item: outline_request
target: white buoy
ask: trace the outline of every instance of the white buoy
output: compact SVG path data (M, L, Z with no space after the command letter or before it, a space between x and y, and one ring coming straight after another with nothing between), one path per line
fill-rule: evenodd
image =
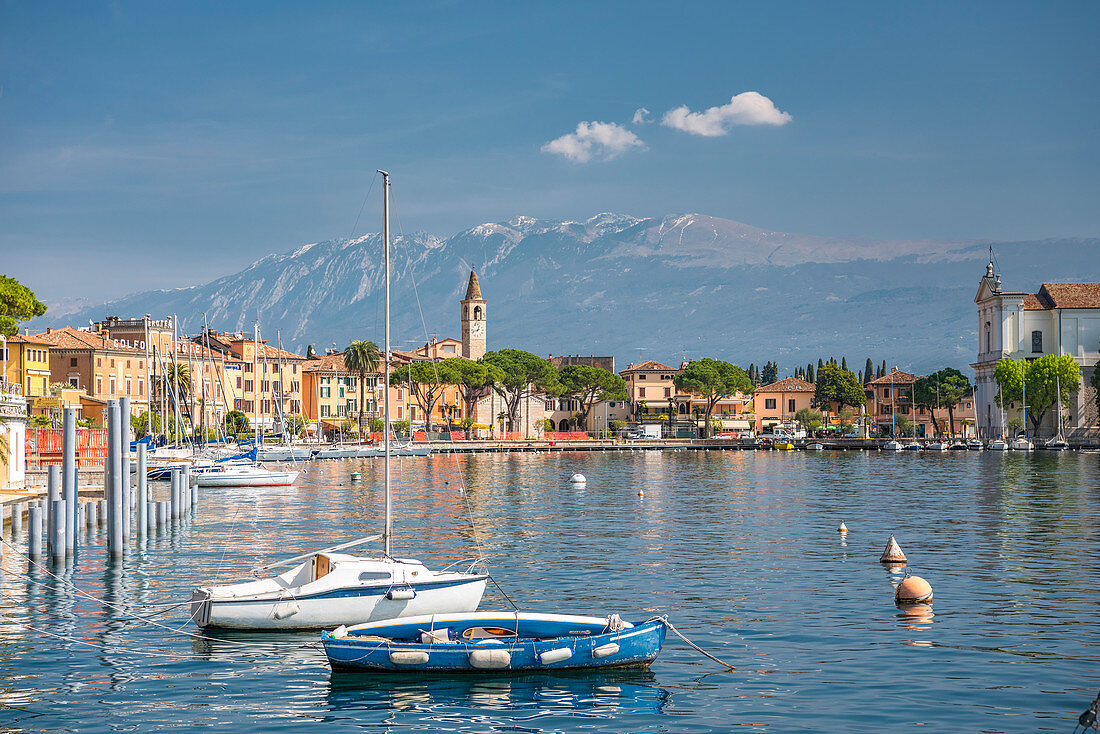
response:
M905 563L907 559L892 534L880 558L880 563Z
M644 495L644 490L639 489L637 494L638 494L639 497L643 497Z
M570 482L574 484L585 484L587 480L585 476L581 474L577 473L570 477Z
M841 533L847 533L848 529L843 521L838 528L837 531Z

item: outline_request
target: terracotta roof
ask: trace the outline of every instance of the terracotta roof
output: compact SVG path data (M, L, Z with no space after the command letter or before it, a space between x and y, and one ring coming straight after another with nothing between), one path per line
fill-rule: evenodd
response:
M337 354L325 355L305 362L302 367L303 371L343 372L347 372L342 352Z
M305 358L301 355L278 349L278 348L261 342L258 346L257 355L261 359L266 355L269 362L273 359L277 359L280 357L285 360L304 360Z
M659 371L676 372L674 368L653 360L649 360L636 365L630 366L619 373L621 374L629 372L646 371Z
M1027 294L1023 300L1021 306L1022 309L1027 310L1045 310L1047 307L1042 304L1037 296L1033 294Z
M1044 283L1037 295L1044 308L1078 309L1083 308L1100 308L1100 283Z
M915 375L901 371L895 368L889 373L866 384L873 385L907 385L915 382L919 377Z
M39 338L31 337L27 335L16 334L6 339L8 343L20 343L35 344L48 345L51 343Z
M44 343L60 349L110 349L116 351L138 352L143 353L143 351L118 340L107 338L100 334L81 330L67 326L32 336L39 343Z
M817 389L814 384L800 378L792 376L771 384L756 388L755 394L766 393L795 392L813 392Z
M465 300L484 300L480 288L479 282L475 271L472 268L469 278L468 287L464 301Z

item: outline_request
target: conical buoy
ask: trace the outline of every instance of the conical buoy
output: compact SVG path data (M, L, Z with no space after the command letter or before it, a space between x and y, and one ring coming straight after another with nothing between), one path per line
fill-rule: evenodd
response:
M574 484L586 484L586 477L583 475L578 473L571 476L570 482Z
M848 531L847 527L846 527L845 523L842 522L838 528L837 531L841 533L847 533Z
M922 603L931 601L933 597L933 590L929 583L921 577L917 576L909 576L902 580L895 592L895 604L905 604Z
M906 563L907 559L892 534L884 551L880 558L880 563Z
M644 490L639 489L637 494L640 497L644 496Z

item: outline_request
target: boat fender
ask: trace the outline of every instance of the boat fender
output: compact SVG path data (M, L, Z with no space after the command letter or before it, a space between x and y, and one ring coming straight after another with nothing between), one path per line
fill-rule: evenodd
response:
M432 630L420 630L421 636L421 643L425 644L442 643L448 643L455 640L456 636L453 630L449 628L441 628Z
M292 600L293 601L280 603L275 606L273 613L273 618L276 620L281 620L293 616L299 612L300 608L297 602Z
M619 652L620 646L616 643L611 643L595 647L592 651L592 657L597 659L607 657L615 654Z
M410 600L415 598L416 594L414 589L410 588L395 588L388 591L385 598L392 600Z
M409 665L424 664L428 662L429 658L429 653L422 651L390 651L389 658L391 662L397 665Z
M347 629L346 625L342 625L331 632L331 637L335 639L343 639L347 637Z
M494 649L478 649L472 650L469 654L469 660L472 667L479 669L500 669L510 667L510 654L508 650L501 647Z
M573 652L571 648L564 647L562 648L557 648L540 652L538 656L539 662L545 665L563 661L568 659L572 656Z

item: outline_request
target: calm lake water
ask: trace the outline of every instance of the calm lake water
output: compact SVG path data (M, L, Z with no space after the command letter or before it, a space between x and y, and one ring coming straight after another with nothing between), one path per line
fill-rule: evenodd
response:
M443 456L395 461L396 552L435 564L483 553L503 591L523 608L643 618L662 612L700 646L738 667L729 673L670 636L658 661L647 671L539 676L385 677L331 673L313 634L198 634L183 609L168 609L199 583L244 574L256 564L372 533L381 527L381 462L315 462L292 489L205 490L189 521L152 538L121 565L106 564L101 532L56 579L43 572L26 573L22 538L5 553L0 653L0 730L137 732L223 727L234 732L405 730L468 732L894 731L922 724L926 731L1067 732L1100 688L1100 473L1100 455L953 453L942 455L865 453L639 452L635 453ZM893 606L893 588L903 574L876 561L891 532L936 594L931 614L910 614ZM157 628L102 605L100 599L143 615L156 614ZM490 585L482 609L510 608L499 590ZM567 477L578 471L588 476L587 487L571 487ZM363 483L347 480L354 467L363 471Z

